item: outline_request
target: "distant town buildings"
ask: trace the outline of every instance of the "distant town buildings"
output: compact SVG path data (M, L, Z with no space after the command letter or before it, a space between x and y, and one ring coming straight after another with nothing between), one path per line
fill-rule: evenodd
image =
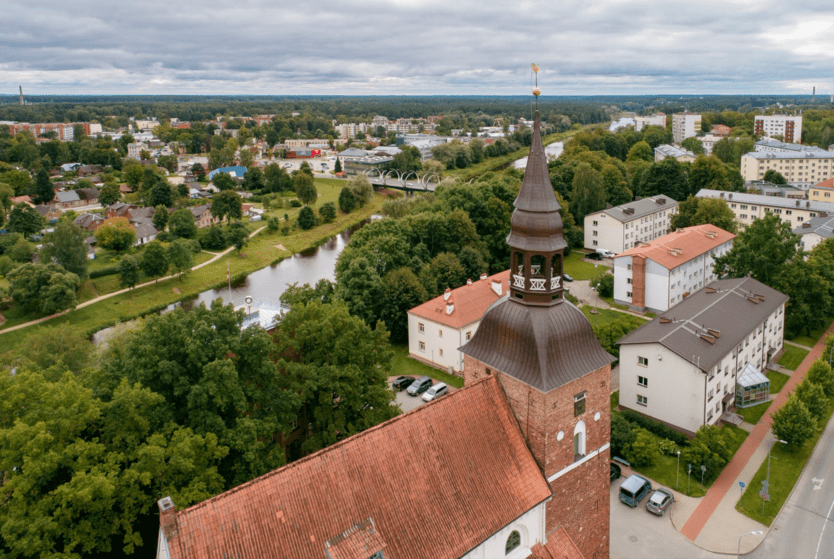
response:
M587 215L584 219L584 248L590 250L605 249L618 254L641 243L650 241L669 233L670 216L677 212L677 202L667 196L659 195L634 201Z
M681 114L674 114L672 118L672 126L673 142L679 144L687 138L696 136L701 130L701 122L702 118L700 114L683 113Z
M784 141L788 143L801 143L802 139L802 116L778 115L756 115L754 122L754 134L760 135L769 138L773 138L779 136Z
M820 212L816 217L812 218L808 221L804 222L800 226L793 229L793 233L799 235L803 250L810 251L824 240L834 236L834 214L830 215L824 212Z
M780 151L754 151L741 156L741 174L745 181L763 180L765 173L769 170L777 171L785 178L788 183L807 183L814 184L834 176L834 152L821 150L795 151L787 150Z
M29 131L37 139L43 135L52 132L56 134L57 139L64 141L70 141L74 140L75 126L81 126L87 135L94 135L102 132L102 128L101 124L88 122L62 123L29 123L13 122L7 124L12 137L23 131Z
M695 196L699 198L716 198L725 200L734 214L739 227L743 229L750 225L754 220L764 217L769 212L778 216L793 229L798 227L823 213L834 215L834 203L789 198L774 196L702 189Z
M666 158L671 157L681 162L692 162L696 159L696 155L690 151L677 146L666 144L657 146L654 150L655 158L656 162L661 161Z
M634 116L634 123L635 131L640 131L649 126L657 126L662 128L666 128L667 122L667 116L662 113L657 113L653 115L643 116Z
M786 153L809 153L826 152L826 150L813 145L804 145L796 143L789 143L770 138L763 138L755 143L754 152Z

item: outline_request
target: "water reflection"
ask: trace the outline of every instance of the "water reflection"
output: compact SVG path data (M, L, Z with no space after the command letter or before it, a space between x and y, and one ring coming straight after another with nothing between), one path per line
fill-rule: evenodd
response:
M555 142L545 146L544 152L548 160L556 159L560 156L564 149L564 142ZM515 169L526 169L527 159L526 156L512 163Z

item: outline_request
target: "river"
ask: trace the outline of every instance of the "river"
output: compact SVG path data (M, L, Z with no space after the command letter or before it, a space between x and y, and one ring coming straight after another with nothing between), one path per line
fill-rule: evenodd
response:
M555 142L545 146L545 153L548 160L555 159L559 157L563 151L564 147L563 142ZM526 169L527 159L526 156L512 163L515 169Z

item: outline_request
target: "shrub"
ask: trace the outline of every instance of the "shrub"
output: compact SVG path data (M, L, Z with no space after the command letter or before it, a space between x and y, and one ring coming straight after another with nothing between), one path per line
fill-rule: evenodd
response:
M609 273L606 273L591 280L591 285L596 288L598 294L603 297L612 297L614 288L614 279L613 275Z
M219 225L213 225L207 229L203 235L202 240L202 246L210 250L222 250L228 245L222 229Z
M0 259L0 275L5 276L17 267L17 265L8 255L3 255Z
M118 264L114 265L105 267L95 270L89 272L88 276L92 279L120 273Z
M569 301L575 305L579 305L580 302L578 298L574 296L569 292L565 290L565 298Z
M302 206L302 204L299 200L295 199L294 199L290 201L290 206L294 208L297 208Z
M639 466L652 466L658 457L658 445L651 433L644 429L638 427L634 440L625 450L626 459L634 465Z
M611 432L610 436L611 456L623 456L626 448L634 441L635 435L635 431L631 423L624 418L620 413L613 413L611 416L611 422L610 426Z
M336 215L336 211L335 204L331 202L324 204L320 207L319 212L322 218L325 223L329 223L335 220Z
M298 216L297 223L300 228L304 230L308 230L316 226L316 219L315 214L309 206L305 206L305 207L301 209Z
M644 428L650 432L662 438L669 439L682 446L688 444L688 439L684 434L680 433L661 423L645 417L631 410L623 410L622 414L629 422L637 426Z
M201 252L202 250L201 243L196 239L190 239L188 242L190 248L192 253L197 254Z
M281 234L285 236L289 234L290 228L286 225L281 228Z
M661 453L668 456L675 456L678 449L678 445L674 442L668 439L664 439L658 443L658 447Z
M280 223L277 217L271 217L267 222L267 227L269 232L273 232L277 231L280 227Z

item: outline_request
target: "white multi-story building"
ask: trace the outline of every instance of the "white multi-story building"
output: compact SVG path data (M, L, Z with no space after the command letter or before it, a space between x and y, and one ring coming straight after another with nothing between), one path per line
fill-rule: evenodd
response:
M802 137L802 116L778 115L757 115L754 120L754 134L771 138L779 135L786 143L801 143Z
M803 250L810 251L824 240L834 236L834 215L830 216L826 213L820 213L818 216L804 223L799 227L793 229L793 233L799 235Z
M780 173L788 183L807 183L814 184L834 176L834 151L822 151L794 152L751 152L741 156L741 174L745 181L762 180L767 170L774 170Z
M823 213L834 215L834 203L822 202L811 200L797 199L774 196L702 189L695 196L699 198L713 198L724 199L734 214L740 229L744 229L755 220L764 217L769 212L777 215L793 229L799 227Z
M741 374L752 367L767 383L761 372L770 360L782 350L783 345L786 296L749 277L714 281L658 317L620 339L620 405L693 435L701 426L717 424L724 412L741 405L747 383L740 381Z
M805 145L794 143L789 143L770 138L763 138L755 143L755 152L786 153L804 153L827 152L824 149L813 145Z
M477 280L453 290L447 289L445 293L408 311L409 345L409 355L432 366L459 373L463 370L463 355L458 349L467 343L475 333L486 310L496 301L508 292L509 270L488 277L484 274Z
M713 268L714 260L731 249L735 235L710 224L705 224L681 229L647 243L642 243L614 257L614 298L617 303L624 304L638 310L665 311L716 278Z
M131 159L141 160L141 151L148 149L146 145L140 142L134 142L128 144L127 149L127 157Z
M634 123L635 131L642 131L645 127L652 126L658 126L662 128L666 128L667 120L667 116L662 113L657 113L653 115L643 116L634 116Z
M584 219L584 248L592 250L605 249L618 254L642 242L647 242L669 233L670 216L677 212L677 202L669 197L660 195L631 202L586 215Z
M696 136L701 130L701 124L702 118L700 114L682 113L673 115L672 126L673 141L678 144L687 138Z
M704 150L705 155L711 155L714 149L715 144L723 138L712 134L707 134L698 138Z

